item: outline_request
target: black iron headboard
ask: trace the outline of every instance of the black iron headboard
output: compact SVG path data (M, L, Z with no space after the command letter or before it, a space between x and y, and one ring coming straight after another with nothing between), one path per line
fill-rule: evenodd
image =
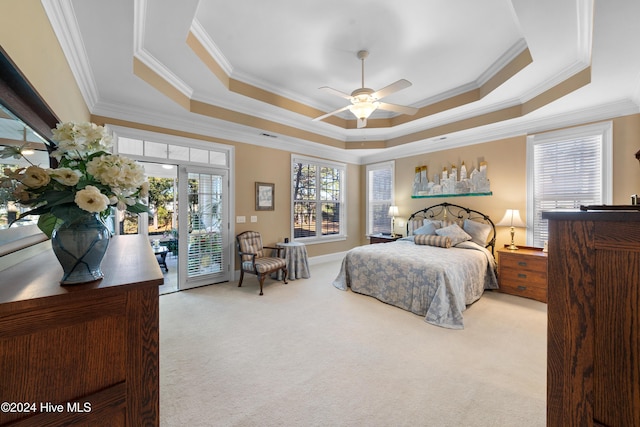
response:
M408 218L407 225L407 235L409 235L410 225L413 220L424 219L439 220L446 219L463 221L467 219L487 224L491 226L492 230L489 234L487 243L485 247L490 249L493 254L496 238L496 232L494 223L487 215L475 210L450 203L445 202L421 210L414 213Z

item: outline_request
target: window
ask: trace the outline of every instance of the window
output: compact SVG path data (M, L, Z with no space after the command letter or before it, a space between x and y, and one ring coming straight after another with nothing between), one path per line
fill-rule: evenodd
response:
M547 221L541 218L542 211L556 209L578 209L581 205L604 204L611 204L612 190L612 128L610 122L529 137L527 143L527 191L528 205L527 214L528 244L541 248L548 239Z
M366 183L367 193L367 204L366 208L367 216L366 225L367 235L382 233L391 233L391 223L388 215L389 207L393 205L394 183L394 161L367 165Z
M337 238L343 239L346 235L344 190L346 178L345 165L321 160L301 157L292 157L292 195L293 204L292 208L293 226L292 235L294 239L302 239L309 242L333 240Z

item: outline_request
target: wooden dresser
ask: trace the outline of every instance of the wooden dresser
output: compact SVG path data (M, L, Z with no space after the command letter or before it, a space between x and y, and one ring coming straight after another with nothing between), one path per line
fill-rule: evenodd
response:
M547 253L543 252L541 248L519 247L519 250L511 250L504 248L498 250L498 268L499 290L505 293L533 299L543 302L547 302Z
M111 241L102 265L105 276L102 280L87 284L63 287L59 285L62 270L52 251L46 251L1 272L0 297L0 402L14 402L10 407L4 404L0 415L0 426L84 425L89 426L159 426L159 325L158 288L163 282L163 277L148 240L143 236L115 236Z
M586 426L640 426L640 212L620 211L557 212L544 212L542 217L549 220L548 292L547 425L551 427Z

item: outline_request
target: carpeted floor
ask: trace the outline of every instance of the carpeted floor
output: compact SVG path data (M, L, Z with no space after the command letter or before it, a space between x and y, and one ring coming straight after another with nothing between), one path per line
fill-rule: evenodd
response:
M460 331L441 328L425 323L421 317L358 294L338 290L330 284L339 271L340 262L312 265L310 279L291 281L287 285L267 279L263 297L258 296L257 279L248 275L242 288L231 282L160 296L160 417L162 427L234 426L544 426L546 405L546 304L490 291L465 311L465 329Z

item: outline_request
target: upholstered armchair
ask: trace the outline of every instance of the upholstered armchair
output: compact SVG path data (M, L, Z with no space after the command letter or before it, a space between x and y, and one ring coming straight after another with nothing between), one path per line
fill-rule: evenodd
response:
M246 231L236 236L237 248L241 263L241 273L238 287L241 287L243 281L244 273L254 274L259 278L260 291L260 295L263 295L263 285L266 275L281 270L283 271L283 282L287 285L287 275L286 260L281 257L281 252L285 249L274 247L264 247L262 241L260 233L255 231ZM265 249L268 249L277 251L277 257L270 257L265 253Z

